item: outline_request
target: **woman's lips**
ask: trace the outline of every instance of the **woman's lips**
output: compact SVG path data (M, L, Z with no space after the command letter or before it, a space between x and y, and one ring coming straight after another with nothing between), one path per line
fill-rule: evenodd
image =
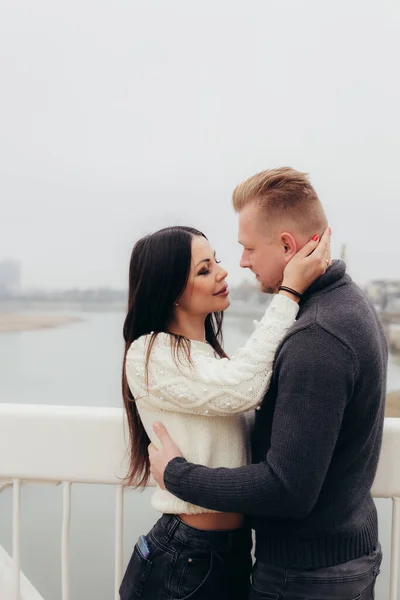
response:
M226 296L230 293L229 292L228 286L224 286L220 291L214 294L214 296Z

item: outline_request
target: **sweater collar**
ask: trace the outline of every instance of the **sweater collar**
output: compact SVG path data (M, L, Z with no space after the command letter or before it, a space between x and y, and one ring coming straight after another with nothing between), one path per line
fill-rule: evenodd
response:
M299 305L301 305L315 295L328 289L332 289L340 285L342 285L350 281L350 277L346 272L346 266L343 260L334 260L332 264L323 275L314 282L303 295Z

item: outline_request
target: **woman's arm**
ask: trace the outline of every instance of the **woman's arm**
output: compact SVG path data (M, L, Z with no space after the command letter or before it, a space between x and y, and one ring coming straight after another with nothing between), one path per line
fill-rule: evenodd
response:
M195 342L191 343L191 366L180 352L177 363L171 350L171 338L166 334L158 334L163 336L159 343L155 343L150 355L149 366L149 387L146 386L144 365L146 359L149 336L139 339L132 344L127 356L126 365L128 382L134 397L144 399L155 408L168 411L175 411L215 416L227 416L248 411L258 405L270 381L275 353L287 331L293 324L298 312L298 304L284 295L278 294L268 307L256 331L231 360L216 358L211 349L204 344Z

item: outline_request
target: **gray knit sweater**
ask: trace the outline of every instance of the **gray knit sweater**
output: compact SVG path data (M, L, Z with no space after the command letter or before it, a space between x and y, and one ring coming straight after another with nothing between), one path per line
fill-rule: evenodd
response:
M256 417L252 438L253 464L235 469L211 468L190 464L182 458L173 459L167 467L164 478L167 489L179 498L217 511L245 513L256 532L256 555L258 560L286 567L313 569L349 561L371 550L378 538L376 510L370 493L378 462L382 436L387 363L387 345L379 319L369 301L346 273L344 263L336 260L325 274L314 283L302 300L298 319L278 349L270 388Z

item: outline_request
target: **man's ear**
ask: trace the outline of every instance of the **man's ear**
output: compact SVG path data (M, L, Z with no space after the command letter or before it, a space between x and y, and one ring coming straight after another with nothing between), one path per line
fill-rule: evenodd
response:
M286 262L290 261L298 251L297 244L292 234L287 232L283 232L280 236L282 247L284 254L284 258Z

